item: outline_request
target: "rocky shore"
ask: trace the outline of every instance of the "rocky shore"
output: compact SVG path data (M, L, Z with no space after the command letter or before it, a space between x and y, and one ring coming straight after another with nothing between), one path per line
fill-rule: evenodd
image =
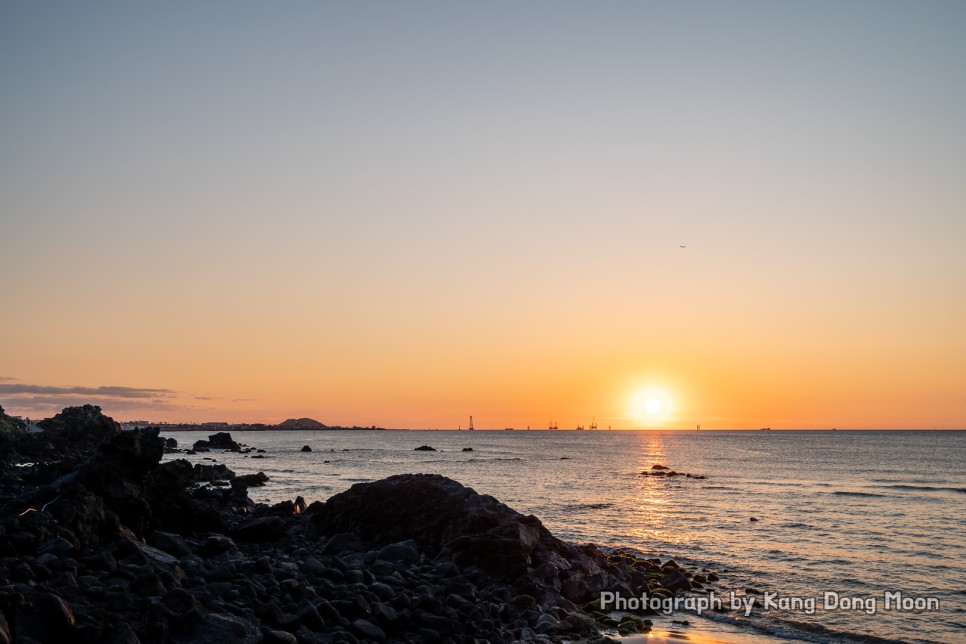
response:
M31 435L12 425L0 432L0 644L42 642L178 642L219 643L600 641L604 636L647 631L646 614L616 617L600 612L594 601L602 592L669 597L709 582L675 564L558 540L534 516L524 516L494 499L439 475L407 474L358 485L323 502L306 503L301 497L271 506L252 502L247 488L265 483L266 475L235 476L226 466L193 464L183 459L160 461L168 444L155 429L124 431L95 406L69 408L41 424L45 431ZM212 436L208 449L234 449L225 436Z

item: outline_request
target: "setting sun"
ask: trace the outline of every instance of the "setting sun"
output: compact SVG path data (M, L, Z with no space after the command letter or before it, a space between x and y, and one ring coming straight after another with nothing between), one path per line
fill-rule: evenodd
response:
M631 416L637 421L649 425L665 421L669 418L673 405L672 397L663 388L651 387L638 390L633 396L631 403Z

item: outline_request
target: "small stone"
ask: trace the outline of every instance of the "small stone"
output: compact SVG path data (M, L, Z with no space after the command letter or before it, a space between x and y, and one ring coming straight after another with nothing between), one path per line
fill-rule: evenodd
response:
M305 626L314 631L321 632L325 629L326 623L314 605L306 601L300 607L297 613L298 617Z
M362 637L373 640L377 642L386 642L386 634L381 628L364 619L357 619L351 624L354 631L361 635Z
M193 613L197 614L199 604L193 594L181 588L176 588L165 593L159 600L159 607L166 615L179 621L182 621L190 617Z
M197 552L200 556L207 557L214 556L225 552L236 551L237 547L232 539L223 535L218 534L209 536L202 546L198 548Z
M160 531L154 531L149 535L148 544L171 555L180 558L190 553L190 548L184 538L176 534Z
M37 550L38 555L47 554L51 554L60 557L70 555L74 550L74 546L65 539L58 537L45 541Z
M322 619L327 623L339 623L341 616L338 610L327 601L323 599L315 601L314 607Z
M387 601L393 598L396 594L394 589L387 584L380 582L375 582L369 586L369 590L375 594L380 600Z
M341 532L329 538L322 550L322 554L327 555L339 555L351 552L362 552L364 548L358 536L351 532Z
M294 634L283 631L274 630L264 627L263 626L262 633L263 639L261 640L261 644L298 644L298 639Z
M423 445L413 449L415 450L413 451L437 451L436 449L430 446L426 445Z
M71 639L69 635L76 623L73 611L68 603L57 594L47 593L38 597L34 602L34 611L33 616L40 631L47 635L43 639L51 641L67 641Z
M418 629L418 634L419 640L432 644L441 641L441 637L439 632L430 628L423 627Z
M308 445L304 445L301 449L300 451L303 452L312 452L312 448Z
M415 546L415 542L410 540L405 542L390 544L382 548L378 554L378 558L383 560L404 563L415 563L419 561L419 554Z
M140 641L130 623L122 621L113 627L108 627L103 635L102 641L109 642L112 644L140 644Z
M158 596L164 593L166 589L158 576L151 573L140 576L131 582L130 587L131 592L143 597Z
M391 625L400 620L397 611L387 604L379 602L372 604L371 608L373 616L381 625Z
M231 536L239 542L256 543L265 543L275 541L284 534L285 528L285 523L279 516L268 516L252 519L241 524L231 531Z
M691 584L687 577L677 570L672 570L666 573L661 579L661 586L672 591L687 590L691 589Z

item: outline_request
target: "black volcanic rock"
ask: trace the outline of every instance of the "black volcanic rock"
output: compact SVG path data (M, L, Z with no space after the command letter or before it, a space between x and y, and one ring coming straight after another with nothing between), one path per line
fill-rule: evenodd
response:
M209 436L207 441L203 440L196 441L192 448L195 451L207 451L211 449L220 449L237 452L241 452L241 445L233 440L230 433L226 432L219 432Z
M251 519L238 525L230 532L230 536L237 541L265 543L277 541L285 532L286 525L282 518L277 516L266 516Z
M26 428L25 423L6 414L1 404L0 407L0 436L9 433L20 433L25 432Z
M91 494L103 501L105 508L115 513L121 522L137 534L143 534L150 520L150 506L145 498L145 477L160 462L164 448L164 440L158 436L157 428L116 433L108 437L99 447L96 452L73 471L51 482L50 492L67 498Z
M101 413L101 407L92 405L65 408L52 418L43 420L37 423L40 427L54 435L55 440L88 441L94 444L109 436L116 434L121 431L120 425L111 418Z
M327 534L354 533L365 539L373 547L410 540L422 551L438 560L451 560L461 570L481 570L495 581L516 585L540 596L542 602L551 604L561 600L561 595L572 601L587 601L583 597L629 582L626 574L615 575L605 555L593 547L575 546L561 541L552 535L536 517L523 515L488 495L482 495L455 481L436 474L396 475L376 482L355 484L348 490L330 498L312 518L314 524Z
M376 482L355 484L348 490L332 497L325 503L323 515L328 532L354 532L361 535L369 535L373 544L382 545L412 539L422 548L438 553L444 544L460 536L481 533L494 529L504 521L523 520L523 516L489 496L481 495L457 482L439 475L427 474L409 474L393 476Z
M413 451L437 451L436 449L430 446L426 445L423 445L413 449L415 450Z
M532 516L526 516L451 479L436 475L402 475L355 486L325 502L283 501L270 506L251 502L246 489L267 479L263 473L238 478L222 464L195 464L183 459L160 462L165 445L156 428L108 434L94 451L70 451L78 431L68 424L34 445L48 464L31 468L7 466L0 457L0 476L30 470L26 488L0 486L0 642L134 643L196 642L451 641L569 641L596 636L608 618L600 613L583 613L573 602L587 602L604 589L635 597L642 589L686 590L690 582L677 564L562 542ZM83 461L55 461L69 451ZM710 574L693 578L696 583L712 583ZM74 418L83 425L92 418L81 413Z

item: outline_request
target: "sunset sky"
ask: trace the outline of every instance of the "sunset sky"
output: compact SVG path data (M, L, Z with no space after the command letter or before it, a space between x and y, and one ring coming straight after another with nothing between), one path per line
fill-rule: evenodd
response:
M307 415L329 424L464 428L471 413L478 428L572 426L690 428L963 428L966 417L966 2L409 2L1 3L0 13L0 403L10 413L42 418L70 404L97 403L118 420L271 422Z

